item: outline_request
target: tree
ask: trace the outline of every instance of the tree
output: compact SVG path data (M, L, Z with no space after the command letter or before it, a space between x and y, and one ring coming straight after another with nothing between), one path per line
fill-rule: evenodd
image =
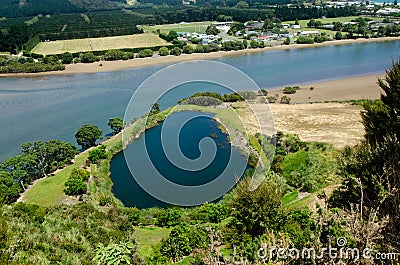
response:
M189 45L185 45L184 47L183 45L183 53L188 54L190 54L194 52L194 51L193 47Z
M392 64L392 68L387 71L384 79L378 79L378 84L384 92L381 96L381 101L375 102L370 102L364 105L364 110L362 113L362 119L365 130L365 141L359 146L352 149L348 148L343 153L341 173L344 177L341 189L336 191L331 199L332 206L340 206L349 209L352 203L360 205L362 218L367 218L369 213L376 214L378 218L389 218L382 232L385 239L380 243L389 251L400 248L400 236L398 232L400 211L400 136L400 60Z
M149 114L150 115L158 114L160 111L160 106L157 102L153 104L151 108L151 110Z
M209 35L218 35L219 31L216 27L215 25L209 25L206 29L206 34Z
M168 38L171 40L177 39L178 35L176 31L174 30L170 30L168 34Z
M120 132L123 128L124 123L122 119L119 117L113 117L115 118L110 118L108 124L113 131L113 134L116 134Z
M344 39L343 38L343 36L341 32L339 31L337 31L335 35L335 39L338 40Z
M83 150L84 150L96 145L96 140L99 140L103 138L102 136L102 132L97 126L90 124L86 124L79 128L75 135L76 140L79 146L80 144Z
M169 51L167 47L161 47L159 50L159 55L161 56L165 56L169 55Z
M61 56L61 60L63 64L71 64L73 60L73 55L71 53L67 52L65 54L64 52Z
M85 52L87 53L83 53L80 55L80 59L82 63L91 63L95 62L99 60L100 59L91 52Z

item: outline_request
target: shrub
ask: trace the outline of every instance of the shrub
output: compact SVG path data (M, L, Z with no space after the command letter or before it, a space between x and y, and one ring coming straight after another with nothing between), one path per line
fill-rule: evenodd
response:
M289 104L291 100L291 98L287 96L283 96L282 98L281 96L280 103L285 104Z
M77 177L72 177L64 184L66 187L64 190L65 194L68 195L73 196L85 194L87 190L87 186L86 184L81 178Z
M314 39L312 38L300 36L300 37L297 38L296 43L299 44L312 44L314 43Z
M188 54L190 54L194 52L194 50L192 46L188 45L187 45L183 47L183 53Z
M289 87L285 87L282 93L285 94L295 94L297 91L298 90L294 87L287 86Z
M180 210L172 208L173 209L166 209L161 212L157 219L157 225L164 227L168 227L177 225L180 221L180 219L182 214Z
M182 54L182 49L178 47L173 47L175 48L171 49L170 54L173 55L178 56Z
M159 50L159 55L161 56L165 56L169 55L169 51L167 47L161 47Z
M92 52L85 52L87 53L82 53L80 56L80 61L83 63L92 63L98 61L99 61L99 57L95 56Z
M140 58L151 57L153 56L153 50L149 49L143 49L145 50L141 50L138 54L137 56Z
M89 152L88 158L92 163L96 163L101 159L105 159L107 158L106 147L105 145L100 145L100 146L90 151Z
M106 52L104 56L104 60L108 61L121 60L128 60L128 54L120 50L110 50Z
M129 208L127 212L128 218L132 225L136 225L138 224L142 214L140 210L138 208L134 207L135 208Z

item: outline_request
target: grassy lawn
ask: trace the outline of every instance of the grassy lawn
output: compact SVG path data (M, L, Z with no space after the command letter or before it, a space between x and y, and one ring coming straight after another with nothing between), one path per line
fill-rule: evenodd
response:
M193 22L189 23L169 24L162 25L148 26L142 26L142 27L145 31L146 32L150 32L148 33L154 32L158 29L159 29L161 33L167 33L171 30L174 30L178 32L190 32L190 33L194 32L201 33L205 33L206 28L212 23L210 22Z
M296 33L300 31L309 31L309 30L313 31L317 31L321 33L325 33L324 32L328 35L330 35L334 36L336 32L328 29L323 29L311 28L307 27L307 23L309 22L309 18L308 20L299 20L299 23L301 27L301 29L289 29L287 30L291 33ZM351 16L347 17L328 18L322 19L315 19L315 21L320 21L324 24L330 24L334 22L342 22L340 23L349 22L355 19L360 16ZM285 24L293 24L296 22L294 21L286 21L281 23ZM382 18L377 18L367 17L373 20L382 20Z
M160 243L162 239L167 237L169 234L171 230L171 228L156 227L136 227L134 232L135 238L138 242L139 244L138 251L139 255L143 257L147 257L151 255L153 252L153 247L154 247L159 243Z
M37 204L43 206L51 206L60 204L67 197L64 193L64 184L69 177L73 169L83 165L86 160L88 156L88 152L85 152L75 158L75 163L66 167L55 174L46 178L40 180L34 185L26 192L24 194L24 201L27 203L32 203Z
M34 53L42 54L46 55L51 54L58 54L66 52L74 53L78 52L107 50L111 49L134 48L149 47L153 46L170 45L169 43L154 34L139 34L135 35L129 35L109 37L97 38L76 39L70 40L64 40L45 42L41 42L31 51Z

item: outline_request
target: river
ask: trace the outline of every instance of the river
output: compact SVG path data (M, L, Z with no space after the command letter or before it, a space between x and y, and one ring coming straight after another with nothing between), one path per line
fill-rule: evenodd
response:
M154 66L107 73L80 74L65 76L54 76L35 78L0 78L0 149L0 161L19 153L21 144L28 141L56 139L68 141L75 144L74 134L81 125L91 123L100 127L105 134L110 133L107 123L110 117L123 116L126 107L133 92L147 77L161 69L164 66ZM222 57L214 60L229 64L240 69L256 81L260 87L269 89L282 86L377 73L381 73L390 66L392 61L400 56L400 41L387 41L341 45L334 45L315 48L280 50L249 54L233 57ZM207 85L192 84L186 86L159 102L162 108L175 104L178 99L188 96L198 91L211 90L215 88L211 84Z

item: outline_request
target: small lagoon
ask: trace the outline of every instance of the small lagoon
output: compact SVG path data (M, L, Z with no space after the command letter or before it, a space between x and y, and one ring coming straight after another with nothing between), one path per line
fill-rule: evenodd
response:
M208 183L216 178L224 171L230 158L234 167L231 169L232 179L242 176L243 172L243 164L248 169L246 157L240 153L240 151L234 147L232 148L227 136L218 126L219 124L212 118L213 114L190 111L172 113L164 122L159 125L148 130L137 139L131 142L126 149L127 155L126 156L138 162L129 165L134 168L135 173L150 179L154 177L144 161L147 154L137 151L141 149L144 140L150 158L157 171L170 181L185 186L196 186ZM143 190L134 179L130 172L123 152L121 152L114 157L111 162L111 178L114 184L112 191L126 206L135 206L139 208L158 207L167 207L170 205L153 197ZM166 141L174 141L173 137L174 133L169 133L176 131L183 124L181 123L189 119L180 130L179 139L179 147L184 156L190 160L194 160L200 157L201 153L199 147L200 141L206 138L211 139L215 142L216 150L214 160L210 157L211 163L203 169L198 171L185 170L177 166L168 159L163 149L161 133ZM177 161L177 162L186 163L185 167L190 167L191 161ZM168 125L163 127L167 121Z

